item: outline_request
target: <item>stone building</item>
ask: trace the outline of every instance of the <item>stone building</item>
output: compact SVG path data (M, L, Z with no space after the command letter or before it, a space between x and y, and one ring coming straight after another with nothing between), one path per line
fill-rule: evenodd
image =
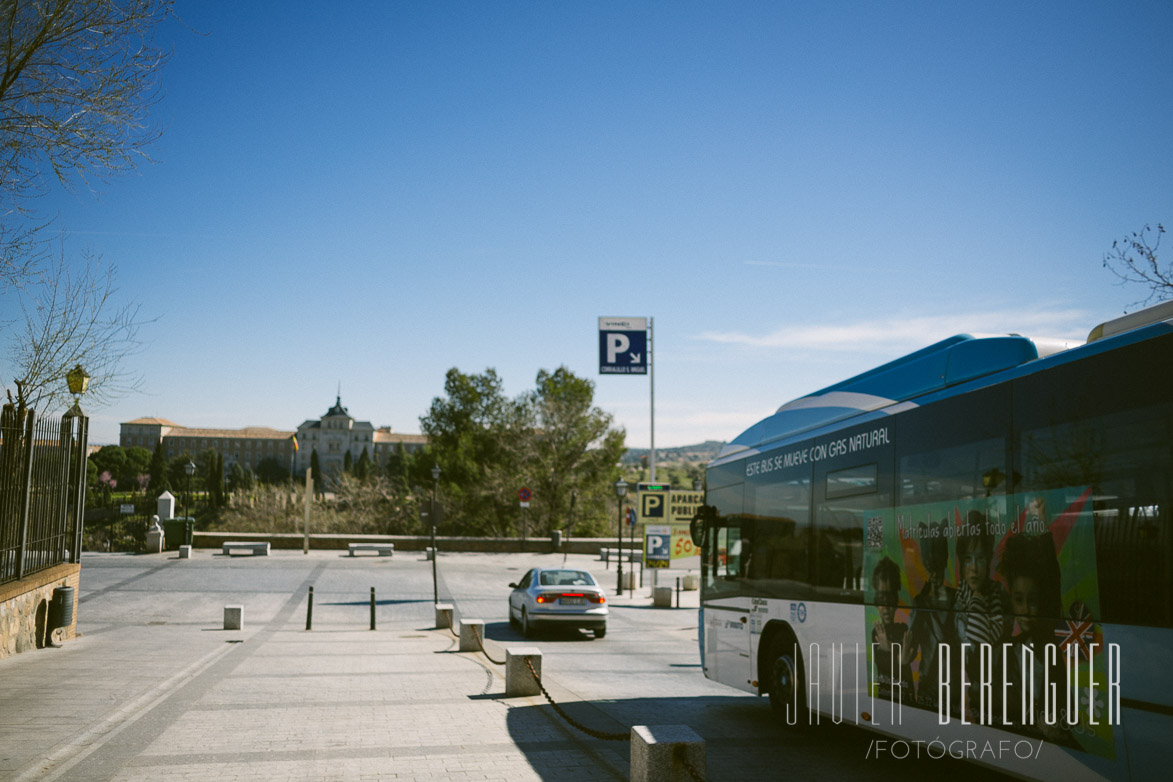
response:
M301 474L309 467L312 453L317 450L320 468L325 475L341 473L346 454L350 454L352 462L356 463L365 449L372 460L381 466L400 447L410 453L425 447L427 440L426 436L417 434L396 434L389 426L376 428L368 421L357 421L341 403L339 395L335 404L320 419L304 421L297 429L297 436L300 448L296 458L296 473Z
M365 447L372 461L382 465L400 446L410 453L423 448L428 440L425 435L393 433L391 427L375 427L368 421L356 421L341 404L340 396L323 417L316 420L307 420L294 431L257 427L238 429L189 428L163 418L141 418L121 424L119 444L123 447L144 447L152 451L161 444L168 460L185 452L194 456L211 448L222 456L227 469L236 463L254 470L263 459L274 458L285 470L292 466L295 475L304 475L314 449L318 451L320 469L327 475L341 472L347 452L356 463ZM293 437L296 433L300 451L293 452Z

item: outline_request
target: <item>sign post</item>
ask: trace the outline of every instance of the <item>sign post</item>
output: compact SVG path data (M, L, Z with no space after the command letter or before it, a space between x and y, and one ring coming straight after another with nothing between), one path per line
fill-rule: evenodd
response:
M654 318L632 317L599 317L599 374L649 374L650 400L650 440L649 461L650 477L653 482L656 478L656 469L654 427L654 366L652 360L654 329Z
M522 525L521 548L525 552L526 535L527 531L527 512L532 496L531 490L527 487L523 487L518 491L518 496L522 513Z

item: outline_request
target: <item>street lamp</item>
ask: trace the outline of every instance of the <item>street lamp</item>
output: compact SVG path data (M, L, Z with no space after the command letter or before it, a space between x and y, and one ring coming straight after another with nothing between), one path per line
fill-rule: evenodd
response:
M86 392L91 376L84 370L80 364L77 364L66 376L67 383L70 393L74 395L74 405L69 412L74 415L82 415L81 411L79 397Z
M185 517L189 517L190 509L190 481L196 470L196 465L189 459L188 463L184 465L184 471L187 477L187 486L185 502Z
M627 491L628 485L621 477L614 485L614 489L618 502L618 582L617 595L622 596L623 592L623 553L622 549L623 541L622 531L623 519L623 498Z
M437 463L432 469L431 472L433 479L433 486L431 498L431 507L430 511L433 572L434 605L438 603L437 563L436 534L436 499L438 487L438 480L441 473L441 469Z

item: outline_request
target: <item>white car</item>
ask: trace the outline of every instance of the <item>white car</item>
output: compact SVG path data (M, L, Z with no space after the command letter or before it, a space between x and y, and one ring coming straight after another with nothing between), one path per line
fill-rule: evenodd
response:
M513 589L509 597L509 617L511 625L520 626L523 635L529 637L539 625L576 627L592 630L595 638L604 638L606 631L608 610L605 592L588 571L561 568L534 568L527 572L520 582L509 584Z

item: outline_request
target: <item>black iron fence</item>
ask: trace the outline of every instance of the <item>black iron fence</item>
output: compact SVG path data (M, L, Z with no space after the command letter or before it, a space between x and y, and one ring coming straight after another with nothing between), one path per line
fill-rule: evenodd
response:
M21 579L33 573L63 563L80 561L83 518L88 432L88 416L72 410L60 418L48 417L38 418L35 411L5 404L0 412L0 584Z

